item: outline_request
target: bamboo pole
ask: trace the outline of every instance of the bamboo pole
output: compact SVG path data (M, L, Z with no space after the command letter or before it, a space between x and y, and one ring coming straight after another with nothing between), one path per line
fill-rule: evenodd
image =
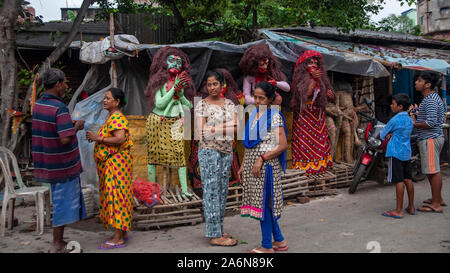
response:
M114 39L114 17L113 13L110 13L110 42L111 48L115 48ZM113 87L117 87L118 85L117 80L117 76L116 65L114 60L111 60L112 79L112 83Z

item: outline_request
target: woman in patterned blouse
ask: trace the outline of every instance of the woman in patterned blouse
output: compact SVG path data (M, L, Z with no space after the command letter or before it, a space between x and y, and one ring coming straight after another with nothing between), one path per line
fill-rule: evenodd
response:
M206 237L210 238L210 244L220 246L233 246L237 244L237 240L230 237L230 235L223 232L223 221L225 212L228 189L230 170L233 158L233 145L234 134L237 130L237 115L235 109L235 105L232 101L221 96L224 86L224 76L219 70L207 71L206 78L206 85L209 95L198 103L195 108L195 117L196 139L200 139L199 145L198 156L203 193L203 204L205 219Z

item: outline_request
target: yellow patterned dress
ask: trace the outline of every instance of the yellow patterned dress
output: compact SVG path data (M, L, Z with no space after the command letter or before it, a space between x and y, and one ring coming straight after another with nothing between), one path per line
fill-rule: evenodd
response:
M100 129L97 134L102 137L107 138L113 136L113 131L122 129L125 130L126 141L120 146L106 145L102 143L96 143L94 150L94 158L97 165L97 170L99 178L100 204L100 217L106 228L111 228L129 231L131 227L132 211L133 207L132 186L132 166L133 162L130 150L133 144L130 138L128 125L128 121L122 113L113 113L107 120Z

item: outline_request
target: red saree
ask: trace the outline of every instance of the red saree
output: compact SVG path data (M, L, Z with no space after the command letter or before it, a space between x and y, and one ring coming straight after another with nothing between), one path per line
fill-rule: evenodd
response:
M306 106L306 109L301 114L298 112L294 112L292 143L292 164L294 169L302 169L306 171L307 175L314 174L318 174L326 172L327 168L333 166L332 158L330 152L330 147L327 128L325 120L325 114L324 110L314 104L313 107L310 101Z

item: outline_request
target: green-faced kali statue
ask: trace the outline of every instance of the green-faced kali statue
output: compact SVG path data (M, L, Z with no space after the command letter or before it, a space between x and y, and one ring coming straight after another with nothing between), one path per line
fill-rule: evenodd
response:
M193 107L192 102L195 93L195 89L190 74L190 63L187 55L178 48L167 46L158 50L153 59L150 69L150 78L145 93L147 101L147 106L150 113L147 119L146 130L147 130L148 172L150 182L156 182L156 165L171 167L178 167L178 172L181 188L184 195L191 196L187 189L187 170L184 152L183 126L184 120L184 110L189 110Z

